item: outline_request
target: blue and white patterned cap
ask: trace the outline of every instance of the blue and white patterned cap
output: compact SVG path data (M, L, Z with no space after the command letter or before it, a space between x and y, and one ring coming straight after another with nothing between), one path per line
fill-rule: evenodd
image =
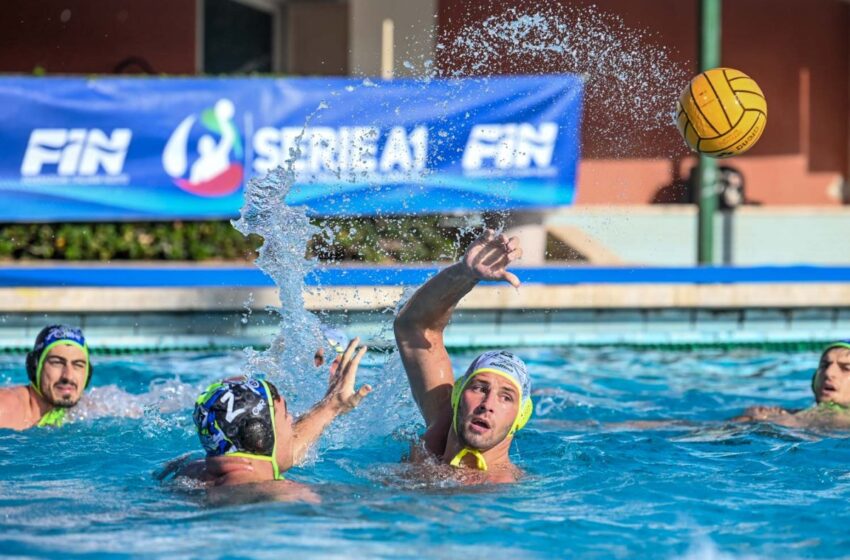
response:
M56 342L65 341L74 342L82 347L86 347L86 342L82 332L79 328L72 327L65 325L50 325L41 330L36 338L32 352L39 357L45 348Z
M197 398L193 416L200 440L209 457L234 453L245 453L264 456L273 456L275 444L273 395L270 386L264 381L251 378L238 378L212 384Z

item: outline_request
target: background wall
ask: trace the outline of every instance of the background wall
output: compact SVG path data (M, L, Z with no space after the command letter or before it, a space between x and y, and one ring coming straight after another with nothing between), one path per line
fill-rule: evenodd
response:
M415 71L421 75L425 61L433 61L436 19L436 0L349 0L351 37L349 55L351 73L357 75L380 76L382 23L385 18L392 19L394 24L395 47L394 52L394 76L409 76ZM411 66L406 68L405 61Z
M737 0L723 2L723 64L742 69L757 79L769 100L769 117L766 132L758 145L747 154L727 162L744 173L749 201L763 205L837 206L849 199L847 186L850 53L850 3L839 0ZM698 0L526 0L521 3L491 0L358 0L319 2L268 2L284 14L273 48L284 50L282 71L298 75L335 74L378 75L380 67L381 21L388 17L395 21L395 75L420 72L432 58L443 73L453 70L457 63L434 48L435 35L448 42L465 26L479 24L489 16L516 5L525 11L592 6L622 19L628 28L644 30L646 43L668 47L671 60L690 74L696 71L698 28ZM196 0L6 0L0 26L0 72L32 73L38 67L50 73L104 73L149 71L171 74L191 74L197 71L199 15ZM588 98L583 129L583 160L580 167L576 205L683 203L691 198L686 182L694 165L672 124L664 130L642 130L638 123L629 124L628 115L611 115L605 111L605 98ZM513 71L560 72L570 69L553 65L522 68L522 61L508 60L485 69L495 74ZM597 132L602 118L623 118L622 135L626 140L615 145Z
M841 205L842 190L848 167L848 30L850 26L850 4L837 0L736 0L723 2L723 64L746 71L759 82L768 100L769 114L767 129L759 144L747 154L729 162L744 172L751 199L763 204L784 205L800 204ZM577 204L640 204L687 201L688 193L682 184L693 166L671 121L670 129L645 132L637 126L623 126L632 150L613 149L608 139L594 133L601 127L597 119L609 114L604 110L605 98L587 98L583 136L583 155ZM693 73L697 71L698 0L530 0L521 4L523 11L548 10L558 6L597 7L600 11L618 15L628 27L646 30L646 43L669 46L672 61ZM486 1L471 3L460 0L440 0L438 13L441 35L448 42L465 26L479 22L517 3ZM452 71L456 62L437 53L437 63L443 71ZM521 71L559 72L567 69L554 63L548 67L527 67ZM503 73L506 66L521 66L521 62L505 59L503 66L488 67L487 72ZM628 115L615 115L611 118L627 119Z
M3 15L0 19L0 71L31 74L37 66L52 74L71 73L116 73L121 62L133 57L142 58L155 73L192 74L196 72L196 5L194 0L65 0L61 1L3 0ZM140 72L139 65L129 65L127 72Z

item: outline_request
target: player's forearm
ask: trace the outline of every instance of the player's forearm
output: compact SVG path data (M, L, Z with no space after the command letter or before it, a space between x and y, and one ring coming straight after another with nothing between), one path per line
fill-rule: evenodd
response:
M320 401L296 421L293 427L292 452L292 464L297 465L303 460L309 450L321 436L324 431L336 417L342 414L342 409L326 397Z
M441 271L430 279L414 293L399 313L395 321L395 328L397 336L409 329L419 332L423 330L436 330L441 332L448 323L455 307L463 297L469 293L479 281L463 263L457 263Z

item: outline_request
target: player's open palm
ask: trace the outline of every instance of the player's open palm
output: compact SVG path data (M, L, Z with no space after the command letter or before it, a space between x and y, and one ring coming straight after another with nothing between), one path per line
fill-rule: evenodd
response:
M504 234L496 234L493 230L487 229L468 249L463 260L464 264L472 273L475 277L484 280L503 280L517 288L520 284L519 279L512 273L506 270L509 264L522 256L522 250L519 245L518 237L507 238Z
M356 374L360 361L368 349L364 346L357 348L360 338L354 338L349 343L335 371L331 372L326 398L342 413L346 413L358 406L364 397L370 393L372 389L367 383L355 391Z

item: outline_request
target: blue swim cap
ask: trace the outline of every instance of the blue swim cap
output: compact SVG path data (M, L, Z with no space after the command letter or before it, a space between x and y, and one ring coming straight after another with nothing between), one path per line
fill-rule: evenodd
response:
M276 458L275 409L274 400L281 398L275 386L263 380L251 378L235 378L212 384L197 399L193 416L200 440L208 456L230 455L267 461L272 464L275 479L282 479Z
M91 380L92 366L89 357L89 353L85 337L80 329L64 325L49 325L41 330L36 337L33 349L26 355L26 368L29 379L34 388L41 394L41 373L45 357L51 348L59 344L66 344L76 346L82 349L85 354L87 363L87 373L84 388L88 386Z

